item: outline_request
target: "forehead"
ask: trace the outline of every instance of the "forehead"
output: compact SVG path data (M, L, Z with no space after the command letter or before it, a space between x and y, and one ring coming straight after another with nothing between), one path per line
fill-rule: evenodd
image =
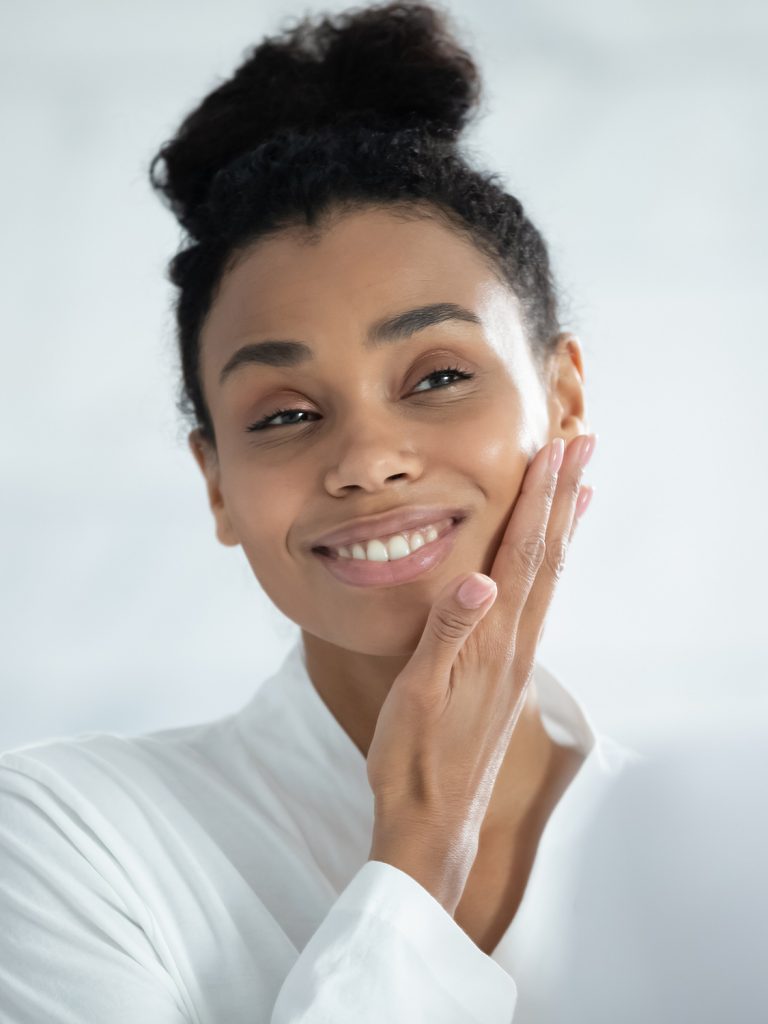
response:
M517 313L512 292L499 282L481 251L457 230L427 215L405 219L385 209L368 209L344 214L312 236L303 228L290 228L254 244L224 277L201 334L203 349L219 363L244 335L279 331L316 343L326 327L334 333L346 331L362 335L374 319L414 304L443 301L458 303L490 317L501 302L507 316Z

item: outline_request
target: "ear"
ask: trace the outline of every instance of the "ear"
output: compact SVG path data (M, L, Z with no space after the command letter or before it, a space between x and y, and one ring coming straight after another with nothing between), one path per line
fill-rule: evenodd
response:
M209 503L215 519L217 540L225 546L236 546L240 543L229 517L220 487L220 469L218 455L214 447L202 434L198 427L188 434L188 444L203 474L206 484Z
M555 437L563 437L567 444L574 436L591 431L586 417L583 362L580 342L572 332L563 331L558 334L558 343L556 349L549 358L547 379L550 440Z

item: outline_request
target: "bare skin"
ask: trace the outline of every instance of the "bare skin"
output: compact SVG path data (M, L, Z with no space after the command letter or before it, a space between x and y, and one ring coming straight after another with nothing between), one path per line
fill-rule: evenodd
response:
M577 749L560 746L548 738L550 754L548 763L542 757L542 777L539 789L532 785L526 801L517 810L519 818L506 827L482 828L478 852L454 915L455 920L485 953L490 955L499 943L515 916L524 894L543 830L555 806L583 762L583 756ZM503 767L506 773L514 760L517 732L517 726Z
M300 230L287 230L255 245L225 277L202 332L201 368L204 390L218 439L215 451L193 430L188 441L204 477L220 543L241 545L257 579L274 604L301 628L309 672L318 693L361 752L366 756L383 702L416 647L435 596L459 572L489 572L530 460L548 441L561 436L566 443L587 431L581 350L576 336L564 331L541 379L533 361L515 297L472 244L435 219L402 220L386 209L368 209L340 217L310 243ZM581 762L577 754L554 743L544 730L534 685L529 688L485 815L475 864L455 916L481 947L491 950L520 902L544 823ZM405 585L353 587L332 577L311 548L314 538L353 519L413 504L462 505L469 511L453 549L443 562ZM391 345L368 349L363 343L368 326L381 318L433 303L454 303L478 315L478 324L447 318ZM300 339L313 350L314 358L295 366L244 365L220 385L220 370L240 346L268 339ZM447 386L424 376L452 366L475 375ZM246 427L279 409L304 410L273 419L269 429L248 432Z

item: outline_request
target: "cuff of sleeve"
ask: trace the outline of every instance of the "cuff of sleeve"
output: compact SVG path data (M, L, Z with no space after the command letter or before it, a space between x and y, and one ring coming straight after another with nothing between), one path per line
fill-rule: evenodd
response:
M456 1002L466 1008L468 1020L476 1020L486 1024L511 1024L517 999L517 987L512 977L495 961L481 950L428 890L407 873L385 862L370 860L364 864L339 897L336 906L347 911L377 915L404 936L431 964L435 976L446 991Z

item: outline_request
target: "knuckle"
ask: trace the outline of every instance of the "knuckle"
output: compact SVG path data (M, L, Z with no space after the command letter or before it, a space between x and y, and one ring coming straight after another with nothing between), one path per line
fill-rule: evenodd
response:
M432 627L432 631L435 638L449 646L455 646L456 642L465 636L467 629L467 622L459 613L449 608L441 608L435 612Z
M560 479L558 475L549 475L544 487L544 492L546 500L547 506L551 506L554 497L559 485Z
M408 715L418 718L423 724L430 718L440 713L444 709L446 697L444 688L441 684L437 684L434 679L414 677L404 682L401 678L400 687L400 697L404 702L404 706Z
M546 557L547 568L557 580L561 577L565 564L568 546L565 538L561 537L547 544Z
M545 558L547 545L544 537L537 533L524 538L516 549L517 558L525 576L535 575Z

